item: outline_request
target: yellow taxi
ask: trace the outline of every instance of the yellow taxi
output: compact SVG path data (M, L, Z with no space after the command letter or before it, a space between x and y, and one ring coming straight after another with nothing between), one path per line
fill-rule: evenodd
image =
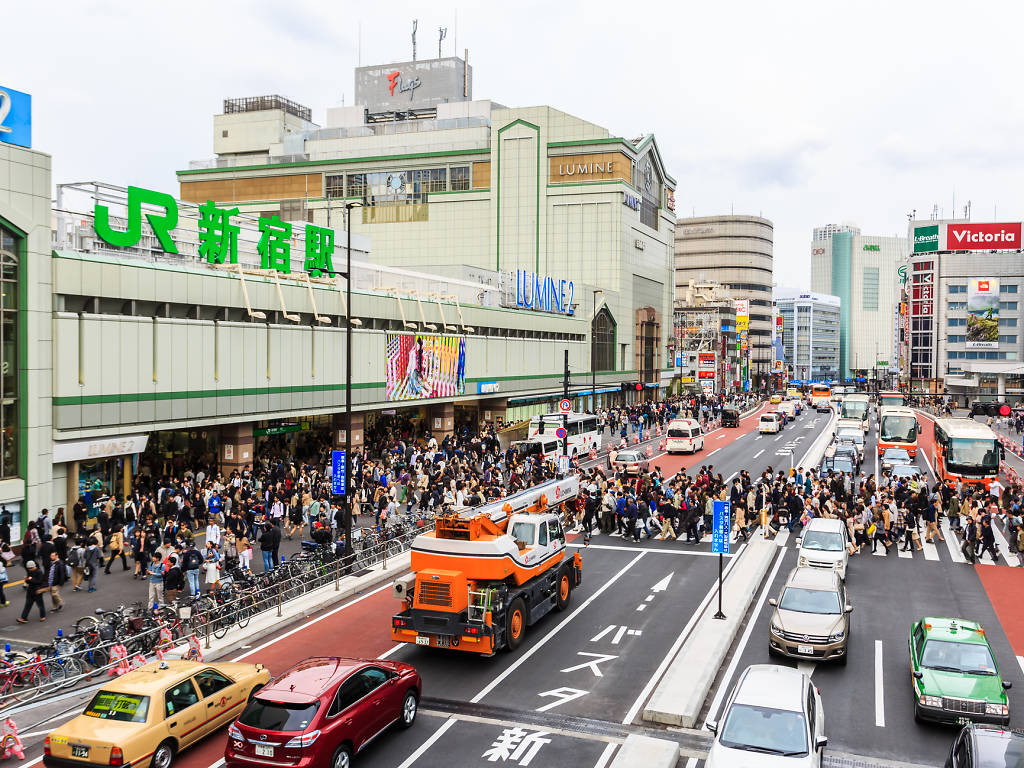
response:
M134 768L170 768L177 753L230 722L241 713L251 694L269 681L269 672L260 664L202 662L167 660L151 663L104 684L95 694L83 713L50 733L45 739L43 763L48 768L89 768L93 766L130 766Z
M773 393L770 398L770 404L780 404L783 400L783 395L780 393Z

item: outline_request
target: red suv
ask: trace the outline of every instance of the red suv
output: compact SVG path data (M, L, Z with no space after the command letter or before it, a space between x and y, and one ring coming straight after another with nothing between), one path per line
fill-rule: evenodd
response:
M414 723L421 693L421 680L414 667L400 662L341 658L309 658L297 664L254 694L244 711L229 728L224 758L228 768L272 764L303 768L307 766L348 768L354 755L395 722L406 728Z

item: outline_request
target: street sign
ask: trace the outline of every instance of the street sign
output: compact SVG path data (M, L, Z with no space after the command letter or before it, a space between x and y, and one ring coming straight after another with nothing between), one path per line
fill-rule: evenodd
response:
M730 533L731 511L731 502L715 500L713 504L712 545L712 553L725 554L730 554Z
M555 432L556 437L559 439L565 439L567 432L564 427L558 427Z
M571 413L572 409L572 402L568 399L561 399L558 405L560 413Z
M346 450L334 450L332 453L332 493L336 495L341 495L346 494Z
M569 472L570 468L570 455L560 454L558 457L558 469L559 473L565 474Z

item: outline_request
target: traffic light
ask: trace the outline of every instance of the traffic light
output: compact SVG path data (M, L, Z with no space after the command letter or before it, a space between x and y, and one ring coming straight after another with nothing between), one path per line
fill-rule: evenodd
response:
M638 382L634 384L634 387L635 391L642 391L643 387L644 386L640 383Z

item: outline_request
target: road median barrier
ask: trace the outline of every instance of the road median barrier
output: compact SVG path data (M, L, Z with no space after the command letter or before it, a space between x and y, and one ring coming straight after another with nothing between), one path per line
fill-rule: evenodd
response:
M627 736L615 757L610 764L608 768L635 768L640 765L644 768L674 768L677 764L680 754L679 746L675 741L634 734Z
M702 706L743 622L747 612L779 549L775 541L755 535L730 570L722 585L722 609L726 619L713 619L718 607L717 600L709 601L689 637L685 640L644 708L642 716L645 721L688 728L694 727Z

